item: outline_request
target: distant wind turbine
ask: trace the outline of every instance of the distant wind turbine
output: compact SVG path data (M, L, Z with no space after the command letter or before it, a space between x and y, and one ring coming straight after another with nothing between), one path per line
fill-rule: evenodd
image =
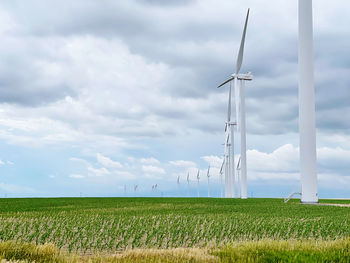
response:
M241 157L239 157L239 158L236 169L237 173L238 185L240 186L240 175L241 167L240 168ZM241 198L241 192L240 187L239 187L238 186L239 198Z
M197 197L199 197L199 187L200 173L200 169L198 169L197 178Z
M229 154L227 153L228 149L228 139L226 139L225 155L230 156L229 160L227 160L225 172L225 178L228 177L225 183L229 183L231 185L225 188L225 191L229 191L229 195L225 192L225 197L234 197L233 187L234 179L234 163L233 130L232 126L237 124L237 130L240 130L241 140L241 188L242 198L245 199L247 198L247 180L246 157L246 142L245 109L245 81L249 81L252 80L252 76L250 72L246 74L240 74L240 70L243 62L244 47L249 16L250 9L248 9L246 18L242 37L239 51L236 64L236 69L235 73L227 80L218 86L218 88L230 82L229 97L229 106L228 119L225 131L229 128L231 132L226 132L226 138L231 137L231 153ZM231 81L234 81L235 94L236 114L236 123L232 123L230 119L231 113Z
M180 194L180 174L177 179L177 186L179 194Z
M222 199L223 195L223 177L222 179L224 165L225 163L225 159L223 159L223 160L220 171L220 196Z
M137 191L138 186L139 185L134 185L134 190L135 196Z
M187 196L189 196L189 181L190 183L189 177L189 173L188 171L187 178Z
M208 197L210 197L210 186L209 182L210 174L210 166L209 164L207 172L208 186Z

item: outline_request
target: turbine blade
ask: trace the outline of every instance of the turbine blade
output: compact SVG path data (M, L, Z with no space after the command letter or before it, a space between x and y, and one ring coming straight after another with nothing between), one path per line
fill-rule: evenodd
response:
M238 74L241 68L243 60L244 47L246 34L247 27L249 15L250 9L248 9L246 18L245 23L245 24L242 37L239 51L237 59L236 70L236 75Z
M237 169L236 167L237 171L240 167L241 158L240 156L237 164Z
M227 132L226 139L226 144L227 146L229 141L230 135L230 134L231 133Z
M233 77L235 76L231 77L227 80L218 86L217 88L219 88L231 81L236 77Z
M220 174L222 174L224 165L225 163L225 159L224 157L220 170Z

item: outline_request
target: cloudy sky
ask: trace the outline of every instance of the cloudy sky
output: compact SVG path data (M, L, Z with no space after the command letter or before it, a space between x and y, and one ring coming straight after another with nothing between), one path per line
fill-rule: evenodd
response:
M196 173L199 168L201 172L200 188L202 197L207 193L206 168L211 165L211 195L220 195L219 174L223 151L224 125L227 103L227 88L216 89L217 85L233 72L247 7L251 8L242 72L252 71L255 79L246 86L248 168L248 196L283 197L294 191L300 191L298 151L297 1L283 0L262 1L256 0L219 1L200 0L133 0L127 1L89 0L63 1L43 0L2 0L0 7L0 196L109 196L196 195ZM319 191L320 197L350 197L350 29L350 2L345 0L329 1L314 0L315 69ZM190 186L186 185L186 174L190 172ZM157 191L152 193L152 186L156 183ZM175 182L180 175L180 186ZM135 184L138 188L134 194Z

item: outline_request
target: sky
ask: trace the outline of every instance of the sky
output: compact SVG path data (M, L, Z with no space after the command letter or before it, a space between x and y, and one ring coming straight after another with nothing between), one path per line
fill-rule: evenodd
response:
M207 168L210 164L210 196L221 196L219 171L222 161L228 88L216 89L217 85L233 73L247 9L250 13L242 72L252 71L254 80L246 84L248 188L248 197L285 197L300 190L299 161L298 112L297 1L283 0L260 1L256 0L219 1L200 0L131 0L127 1L91 0L60 1L46 0L1 0L0 8L0 197L109 196L197 196L196 172L200 169L199 196L207 196ZM319 194L320 198L350 198L350 58L349 1L341 0L334 1L314 0L314 41L317 144ZM235 147L238 154L239 144L238 140ZM185 182L189 172L190 183Z

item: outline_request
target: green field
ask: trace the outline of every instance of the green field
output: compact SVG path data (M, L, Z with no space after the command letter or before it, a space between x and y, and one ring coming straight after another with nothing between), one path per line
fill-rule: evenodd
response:
M178 198L43 198L36 199L0 199L0 241L11 241L38 244L52 243L60 249L81 254L101 252L108 253L138 248L210 248L219 247L236 242L266 240L317 240L322 241L343 240L350 237L350 207L340 207L301 205L299 200L292 200L285 205L282 199L254 199L242 200L236 199ZM341 203L350 203L350 201L341 201ZM336 202L326 200L320 202Z

